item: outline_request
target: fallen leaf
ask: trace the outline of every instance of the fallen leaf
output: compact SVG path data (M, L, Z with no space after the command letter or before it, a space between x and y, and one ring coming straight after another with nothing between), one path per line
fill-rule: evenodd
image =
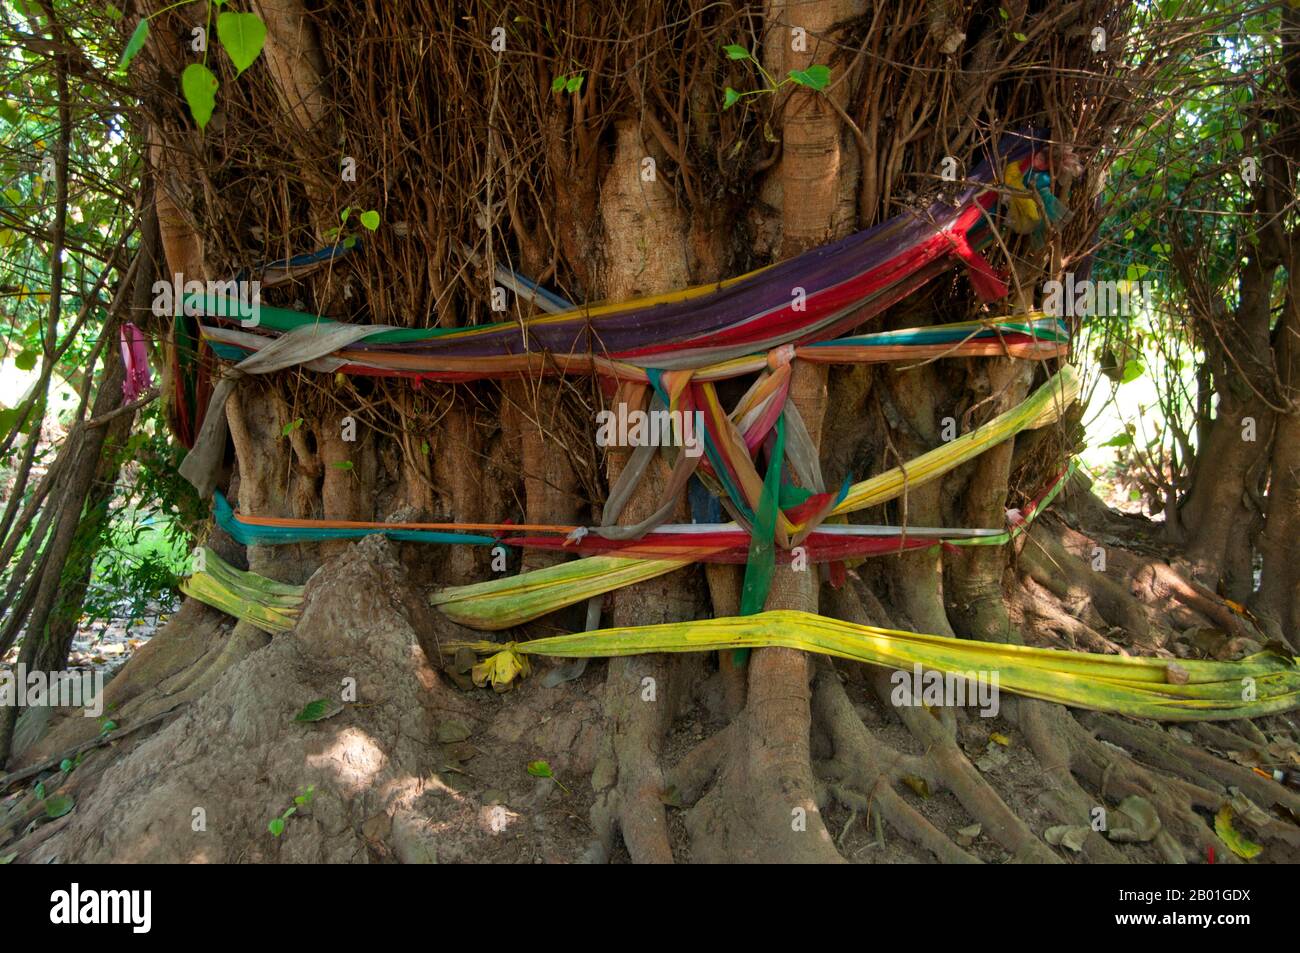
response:
M914 793L923 798L927 798L931 797L931 791L926 780L920 777L908 775L900 778Z
M479 754L479 750L473 745L468 742L461 742L448 745L445 753L452 760L459 763L463 763L471 760Z
M1227 753L1230 759L1239 764L1248 767L1255 767L1261 765L1265 760L1263 755L1257 749L1246 749L1241 751L1231 751Z
M63 794L56 794L51 796L44 801L44 807L47 817L53 819L61 817L71 812L76 805L70 796Z
M989 735L989 740L1003 746L1009 746L1011 742L1009 737L1003 734L996 732L994 732Z
M978 769L983 772L988 773L1001 767L1008 762L1009 757L1003 748L990 741L985 752L975 763Z
M530 672L530 666L526 657L508 648L495 653L474 666L472 670L472 678L475 684L481 688L490 684L494 690L500 693L508 690L517 676L527 676Z
M344 706L340 703L331 704L330 699L322 698L308 703L295 717L293 721L308 723L320 721L332 717L342 711Z
M471 731L464 722L457 720L449 720L438 723L436 737L438 742L444 744L453 744L466 741L470 737Z
M1074 852L1080 852L1088 835L1091 831L1089 827L1082 826L1058 825L1048 828L1044 833L1044 838L1051 846L1063 846Z
M1225 804L1215 816L1215 830L1220 839L1238 856L1248 860L1258 856L1263 850L1262 846L1247 839L1234 828L1232 823L1233 811L1230 804Z
M1109 839L1119 842L1144 843L1153 840L1163 827L1158 814L1149 801L1137 795L1131 795L1123 800L1112 816L1114 822L1106 832Z

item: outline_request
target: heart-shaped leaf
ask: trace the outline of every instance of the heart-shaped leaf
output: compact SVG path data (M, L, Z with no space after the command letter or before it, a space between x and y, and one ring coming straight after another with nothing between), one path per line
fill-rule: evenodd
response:
M751 54L748 49L742 46L733 44L723 46L723 50L729 59L734 60L746 60L751 58Z
M380 216L377 210L369 210L361 213L360 218L361 224L367 229L372 232L378 229L380 222Z
M182 90L192 115L200 129L204 129L210 120L215 107L215 98L219 83L216 77L207 67L200 63L191 63L183 72L181 78Z
M726 87L724 91L724 110L733 107L740 98L740 94L734 89L730 87Z
M285 828L285 823L282 818L278 817L271 820L268 825L268 830L273 836L278 837L282 834Z
M829 82L831 74L829 67L822 65L813 65L804 70L794 70L789 72L789 78L798 84L811 89L820 91L826 87Z
M262 50L266 35L266 26L258 15L251 13L222 12L217 18L217 31L219 40L240 74L250 67Z

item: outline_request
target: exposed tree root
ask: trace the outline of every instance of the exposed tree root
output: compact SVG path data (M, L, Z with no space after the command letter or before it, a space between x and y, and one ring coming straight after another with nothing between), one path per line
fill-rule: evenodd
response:
M1137 644L1148 649L1158 647L1160 637L1154 632L1148 610L1131 595L1125 587L1071 553L1053 536L1040 530L1024 534L1025 541L1019 551L1019 565L1024 572L1063 601L1072 602L1085 598L1106 623L1123 631Z
M902 705L893 708L896 714L921 745L931 770L910 773L925 777L935 788L952 792L975 821L1017 861L1050 862L1057 859L984 779L958 745L951 710L934 714L923 706ZM865 624L884 624L868 617L850 590L844 590L833 602L836 617ZM871 684L883 702L890 704L888 675L881 670L871 674Z

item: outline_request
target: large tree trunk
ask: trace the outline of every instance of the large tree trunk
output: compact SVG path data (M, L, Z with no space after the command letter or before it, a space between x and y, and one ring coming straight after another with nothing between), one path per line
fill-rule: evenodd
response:
M1008 704L1002 720L986 723L959 710L896 705L887 677L780 647L755 650L749 658L651 655L581 666L540 661L537 676L499 699L466 693L462 661L441 657L446 640L471 636L427 609L428 588L495 576L486 551L384 543L238 547L214 534L221 550L269 577L309 585L295 631L276 638L188 605L124 671L110 693L126 723L171 719L108 770L75 780L107 793L41 848L41 858L428 860L432 858L835 861L885 852L884 825L903 836L889 856L961 862L1062 859L1040 836L1045 823L1087 826L1090 807L1138 794L1154 802L1168 832L1158 846L1121 849L1093 831L1083 851L1090 861L1197 857L1213 834L1205 822L1230 784L1264 798L1263 782L1241 766L1209 764L1116 720L1081 723L1061 706ZM1097 81L1066 71L1038 87L1011 58L1009 39L1052 14L1055 33L1120 15L1108 0L1049 5L861 4L854 0L771 0L760 9L647 2L616 11L537 4L505 27L505 50L492 47L493 12L366 0L357 7L259 0L269 30L266 60L237 79L251 94L223 98L222 127L198 136L179 103L163 98L149 136L168 271L203 278L324 239L342 207L381 209L383 223L352 256L276 291L275 303L355 321L449 327L501 318L487 306L502 261L585 302L667 292L793 256L923 204L944 155L974 156L990 117L1053 118L1091 148L1135 107ZM546 377L451 386L297 371L239 385L227 409L234 460L225 490L246 514L332 519L590 524L627 461L628 447L589 457L598 407L647 406L649 388ZM1174 626L1247 623L1161 562L1117 554L1104 574L1085 562L1094 537L1044 520L1014 548L929 549L849 567L842 588L823 587L821 567L778 566L766 605L952 636L1119 651L1118 627L1144 649L1167 649ZM820 450L826 486L891 468L941 444L949 416L965 430L1018 403L1043 374L1030 362L993 358L874 368L794 364L789 398ZM1260 453L1273 453L1261 610L1294 621L1296 567L1279 558L1296 531L1296 414L1279 415L1275 439L1245 448L1227 439L1247 404L1226 403L1212 441L1237 483L1200 482L1186 509L1201 562L1237 593L1244 572L1229 529L1242 515L1239 491ZM1010 439L959 470L861 518L917 525L1003 527L1014 470L1032 484L1058 470L1071 435L1051 434L1034 447ZM636 626L737 613L740 569L689 567L606 597L600 622ZM775 80L815 64L834 67L824 93L788 84L722 110L722 86L767 81L718 54L724 42L752 47ZM968 280L954 272L877 320L902 328L974 314ZM1042 801L983 763L989 724L1017 735L1011 750L1047 781ZM656 457L619 521L635 523L657 509L669 467ZM265 824L310 783L320 790L319 811L274 841ZM292 718L313 697L335 699L347 679L358 689L336 715L308 728ZM509 632L512 640L582 627L584 605ZM356 184L333 181L336 124L361 173ZM180 68L181 52L165 38L151 56L160 89ZM196 841L187 812L200 803L221 819L220 836ZM28 756L49 756L94 728L68 724ZM1051 256L1015 243L1026 289ZM509 573L546 566L567 556L532 552L510 558ZM1091 240L1092 193L1076 200L1080 248ZM381 64L374 38L420 35ZM523 768L543 756L570 793ZM1166 601L1150 611L1133 597L1144 585ZM1032 293L988 312L1033 308ZM1118 761L1098 734L1137 753Z

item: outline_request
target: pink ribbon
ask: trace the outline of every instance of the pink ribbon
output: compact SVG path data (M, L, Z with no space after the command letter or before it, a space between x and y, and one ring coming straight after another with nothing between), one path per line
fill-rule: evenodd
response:
M121 354L125 372L123 384L123 393L126 401L131 402L139 398L142 393L153 386L145 337L138 327L130 322L123 322L120 329Z

